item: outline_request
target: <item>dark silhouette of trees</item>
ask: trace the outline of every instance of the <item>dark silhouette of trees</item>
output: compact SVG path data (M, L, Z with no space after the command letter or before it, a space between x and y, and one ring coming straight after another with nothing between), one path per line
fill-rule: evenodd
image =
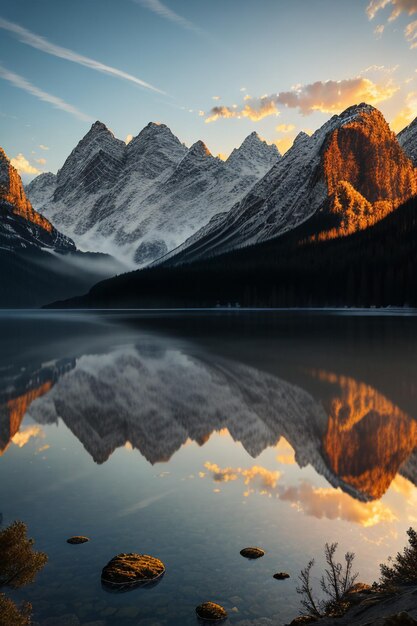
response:
M357 573L353 574L352 570L353 562L355 555L351 552L347 552L344 558L345 564L335 561L335 555L338 545L337 543L330 544L326 543L324 548L325 558L327 566L320 580L320 585L325 598L322 600L315 599L310 577L315 562L311 559L306 567L301 572L299 576L300 585L296 590L302 597L301 603L308 615L315 617L321 617L327 615L337 616L342 614L346 609L348 604L345 600L346 595L352 588L358 575Z
M0 588L5 586L16 589L32 582L37 574L45 565L48 559L46 553L40 552L36 552L33 548L34 540L27 538L27 527L22 521L15 521L8 527L0 531Z
M389 564L381 564L380 568L381 572L381 582L382 586L389 587L401 584L417 584L417 533L414 529L410 527L407 532L409 545L404 548L402 552L398 552L395 559L389 558Z
M417 306L417 197L410 200L373 226L348 236L322 241L314 240L313 234L333 228L334 215L319 213L293 231L269 241L239 249L229 253L184 264L172 265L172 261L163 265L128 273L99 283L84 297L68 300L63 306L78 307L212 307L237 303L246 307L354 307Z
M36 575L45 565L48 559L47 554L33 550L34 540L27 537L27 527L22 521L15 521L11 525L0 531L0 587L7 587L16 589L33 582ZM30 603L24 603L20 608L3 593L0 593L0 626L25 626L30 624L32 607Z

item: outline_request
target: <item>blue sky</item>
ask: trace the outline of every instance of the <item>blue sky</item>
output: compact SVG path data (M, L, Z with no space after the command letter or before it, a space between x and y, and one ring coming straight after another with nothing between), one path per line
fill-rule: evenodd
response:
M380 108L397 132L417 115L417 47L417 0L231 0L38 0L16 0L12 3L0 3L0 143L27 180L38 171L56 171L95 119L101 120L121 139L137 134L149 121L165 122L187 146L202 138L214 154L226 155L254 130L284 151L300 130L314 130L333 114L362 99Z

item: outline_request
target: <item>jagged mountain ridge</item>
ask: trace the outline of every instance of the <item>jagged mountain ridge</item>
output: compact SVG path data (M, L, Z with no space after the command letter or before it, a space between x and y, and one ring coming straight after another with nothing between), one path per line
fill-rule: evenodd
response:
M28 194L52 223L70 235L80 249L107 252L134 265L143 266L177 247L219 212L228 211L273 164L280 156L275 146L269 146L253 132L225 163L212 156L202 142L197 142L188 150L164 124L150 123L126 145L115 137L101 122L96 122L70 155L55 178L36 178L27 188Z
M53 196L56 186L56 175L51 172L46 172L40 174L29 183L26 185L25 189L27 196L31 198L31 202L33 206L40 207L47 203Z
M41 306L56 297L65 297L74 295L87 289L99 280L121 272L127 268L106 255L80 253L76 248L74 242L59 231L43 216L35 210L26 195L19 174L11 164L4 151L0 147L0 265L2 272L2 279L0 283L0 307L28 307Z
M291 230L321 211L333 216L333 228L324 233L312 233L316 237L329 238L351 233L371 225L386 215L417 192L416 168L404 153L380 112L372 106L363 103L346 109L341 115L335 115L311 136L300 132L293 145L282 158L229 212L215 218L181 246L161 261L175 264L186 262L268 240Z
M121 346L106 354L81 356L73 368L68 368L50 390L32 402L28 413L39 423L56 423L60 417L97 463L104 463L114 451L128 442L152 464L168 461L189 439L203 445L213 432L226 429L235 442L240 442L252 457L256 458L268 447L275 446L282 436L295 449L295 459L300 467L311 465L335 487L339 487L360 501L380 499L405 461L410 480L416 482L411 455L417 442L417 426L415 421L374 388L354 379L323 371L311 372L312 378L322 380L323 388L318 398L297 385L247 365L226 359L200 359L175 348L166 349L166 344L152 341L149 345Z

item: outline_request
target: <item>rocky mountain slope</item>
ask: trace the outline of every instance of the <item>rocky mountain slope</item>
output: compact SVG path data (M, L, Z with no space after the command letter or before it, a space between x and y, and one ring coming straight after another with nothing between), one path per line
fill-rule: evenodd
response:
M56 230L47 219L34 210L25 193L20 176L17 171L11 164L5 152L0 147L0 249L13 250L24 249L29 247L40 248L48 248L63 252L75 251L74 242Z
M40 306L57 297L69 297L92 286L97 281L123 271L124 266L105 255L80 253L72 240L54 228L50 222L33 208L25 193L19 174L11 164L4 151L0 147L0 265L2 276L0 283L0 307L27 307Z
M269 146L253 132L225 163L212 156L204 144L199 141L188 150L164 124L149 123L127 146L119 140L100 122L96 122L70 155L56 177L42 175L34 180L27 188L28 195L55 226L72 237L80 249L107 252L135 266L143 266L165 254L182 243L220 211L228 211L280 157L275 146Z
M331 232L335 225L332 214L320 213L291 231L270 240L221 254L178 265L162 264L101 282L93 287L89 293L66 302L54 303L53 307L100 308L211 307L237 305L247 307L384 307L388 306L417 307L417 294L414 286L417 279L417 198L412 198L375 224L352 234L323 240L316 237L317 233Z
M46 172L39 175L28 184L25 188L26 195L29 197L33 206L38 208L46 204L53 196L56 186L56 175L50 172Z
M402 147L407 156L413 161L414 165L417 165L417 117L412 122L397 135L398 142Z
M332 217L329 227L312 235L320 240L348 234L372 225L417 192L416 169L405 154L381 113L372 106L362 103L334 116L310 137L304 133L299 134L293 145L279 162L229 212L215 218L164 260L171 263L182 263L267 240L294 228L319 212Z

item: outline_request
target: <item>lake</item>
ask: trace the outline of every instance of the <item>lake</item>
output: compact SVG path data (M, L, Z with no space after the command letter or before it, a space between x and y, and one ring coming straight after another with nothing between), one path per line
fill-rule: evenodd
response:
M301 600L296 591L298 574L311 558L316 558L314 581L318 590L324 542L338 541L340 559L348 549L356 552L355 567L364 583L379 579L379 564L406 545L406 528L416 525L417 477L417 318L410 311L367 312L254 312L221 310L212 312L80 313L6 312L0 313L0 507L3 529L16 519L25 523L37 549L47 552L49 561L33 583L6 594L17 602L31 601L35 623L45 626L109 625L183 626L196 624L195 607L206 599L222 604L228 612L230 625L284 624L298 615ZM120 551L151 554L163 560L167 570L158 585L112 594L100 584L101 569ZM246 546L261 546L267 554L257 561L248 561L238 553ZM78 546L65 543L71 535L87 535L92 541ZM274 580L274 572L289 572L288 580Z

